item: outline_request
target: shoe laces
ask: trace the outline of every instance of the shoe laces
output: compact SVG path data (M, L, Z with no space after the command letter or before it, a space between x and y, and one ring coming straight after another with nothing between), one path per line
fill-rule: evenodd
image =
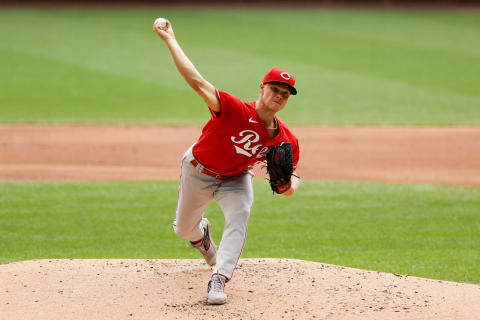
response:
M211 282L212 290L215 291L223 291L224 289L225 281L223 277L218 275L212 277Z

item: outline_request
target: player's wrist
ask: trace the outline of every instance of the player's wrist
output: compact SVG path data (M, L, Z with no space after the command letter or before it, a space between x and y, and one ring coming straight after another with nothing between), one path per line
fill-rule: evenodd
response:
M289 182L283 185L277 186L277 189L280 194L283 194L288 191L291 187L291 181L289 181Z
M178 44L174 35L170 35L172 36L168 36L164 38L163 37L164 42L169 46L171 46L178 45Z

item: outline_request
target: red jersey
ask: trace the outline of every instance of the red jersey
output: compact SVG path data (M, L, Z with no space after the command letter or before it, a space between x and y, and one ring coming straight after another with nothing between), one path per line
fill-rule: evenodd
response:
M265 156L271 146L278 145L285 141L292 144L294 168L298 165L299 157L299 149L298 140L285 124L275 116L278 127L276 135L270 139L267 129L256 113L255 102L244 102L228 93L216 90L220 103L221 112L215 113L210 109L212 116L203 129L200 138L193 148L193 156L206 168L219 174L227 176L233 176L249 169L257 162L265 160Z

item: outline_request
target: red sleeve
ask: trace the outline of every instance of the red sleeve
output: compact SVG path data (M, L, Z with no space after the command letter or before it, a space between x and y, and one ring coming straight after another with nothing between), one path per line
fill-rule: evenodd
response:
M237 110L234 109L243 108L243 102L238 98L226 92L216 89L217 96L220 102L220 112L214 112L213 110L209 109L211 113L213 118L219 119L230 118L232 114Z
M295 138L295 143L294 143L292 148L293 154L293 159L294 169L296 169L299 161L299 153L300 153L298 140L299 139Z
M290 142L292 147L294 169L296 169L299 161L300 155L300 151L298 138L292 133L285 123L284 123L279 119L277 117L277 120L280 124L282 127L283 135L278 138L282 140Z

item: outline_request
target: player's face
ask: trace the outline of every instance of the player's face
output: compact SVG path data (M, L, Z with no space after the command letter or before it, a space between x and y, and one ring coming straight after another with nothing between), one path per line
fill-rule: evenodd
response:
M272 110L277 112L284 108L291 94L291 92L288 86L280 83L268 83L266 84L261 84L260 88L261 88L262 99L264 104Z

